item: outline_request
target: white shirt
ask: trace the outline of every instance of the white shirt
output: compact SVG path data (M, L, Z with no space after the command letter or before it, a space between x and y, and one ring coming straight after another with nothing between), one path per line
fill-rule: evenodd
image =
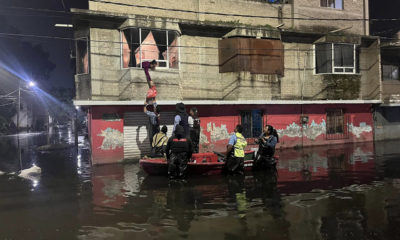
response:
M189 115L188 120L188 124L190 128L192 128L194 123L194 121L191 115L190 117Z

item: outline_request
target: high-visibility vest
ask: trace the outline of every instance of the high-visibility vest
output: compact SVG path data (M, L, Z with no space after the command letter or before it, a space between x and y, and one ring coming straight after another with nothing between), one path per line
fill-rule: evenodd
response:
M235 133L237 139L235 144L234 147L234 156L237 157L243 157L245 156L244 149L247 145L247 141L246 140L241 133Z

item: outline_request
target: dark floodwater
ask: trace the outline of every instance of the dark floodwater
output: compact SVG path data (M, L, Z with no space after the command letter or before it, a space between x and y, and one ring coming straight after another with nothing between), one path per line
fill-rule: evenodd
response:
M43 169L40 179L26 180L9 174L0 176L0 239L282 239L400 239L400 147L400 142L370 143L355 145L320 147L297 150L286 150L279 153L280 159L276 170L235 177L216 176L191 177L185 182L169 182L165 177L151 177L140 171L138 164L110 165L90 168L88 149L82 146L78 149L44 153L35 152L35 146L45 144L48 140L46 135L27 136L22 157L23 169L34 163ZM15 137L2 137L0 141L0 170L5 172L18 171L20 166L14 145Z

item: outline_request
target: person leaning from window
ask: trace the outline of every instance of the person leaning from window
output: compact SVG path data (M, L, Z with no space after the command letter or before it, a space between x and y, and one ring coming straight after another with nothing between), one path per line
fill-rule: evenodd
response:
M153 136L159 132L160 130L159 122L160 118L160 108L156 103L154 100L153 105L153 111L150 111L146 108L150 105L146 102L148 101L145 101L144 106L144 112L149 118L149 120L151 128L149 134L150 145L152 146Z
M149 71L149 69L155 70L157 64L156 60L152 60L151 62L142 62L142 67L144 70L149 88L147 93L146 96L146 102L148 102L150 104L156 101L157 91L156 87L150 76Z
M242 133L243 129L242 125L238 124L235 129L234 131L235 133L230 137L229 142L227 146L226 159L226 166L228 173L233 174L231 173L236 173L243 174L244 170L244 162L245 152L244 150L247 145L247 140L243 137Z
M169 138L166 148L166 154L168 165L168 174L170 179L181 178L185 177L186 167L187 169L187 163L190 159L192 155L192 150L193 152L191 141L185 135L183 127L181 125L177 125L175 131L175 135Z
M185 106L184 103L177 103L176 106L176 114L174 119L174 123L173 134L175 134L176 127L179 125L183 127L185 137L189 138L190 137L189 132L188 115L186 112Z
M167 126L164 125L161 129L161 131L154 135L152 142L152 147L151 156L152 158L159 157L163 157L165 153L165 149L168 141L167 133L168 129Z
M259 148L254 162L254 169L267 165L267 166L270 165L275 164L274 156L276 143L277 144L279 141L279 137L276 130L270 125L266 125L263 132L258 139L255 140L256 143L259 144Z
M190 128L190 138L192 142L193 146L193 151L194 153L198 153L199 151L199 147L200 127L200 120L198 116L198 111L196 107L194 107L190 109L188 120L189 130Z

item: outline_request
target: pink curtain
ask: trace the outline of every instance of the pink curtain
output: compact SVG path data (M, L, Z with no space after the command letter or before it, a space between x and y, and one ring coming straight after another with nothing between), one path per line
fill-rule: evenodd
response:
M141 59L144 60L144 59L151 60L156 59L154 60L159 60L159 51L157 45L156 47L156 42L153 35L151 31L150 31L148 35L146 37L142 42L141 50L142 52L142 57ZM135 51L135 53L136 63L140 63L140 50L138 47Z
M127 68L129 67L130 57L131 50L127 41L126 36L125 38L125 34L123 31L122 38L122 46L123 64L123 68Z

